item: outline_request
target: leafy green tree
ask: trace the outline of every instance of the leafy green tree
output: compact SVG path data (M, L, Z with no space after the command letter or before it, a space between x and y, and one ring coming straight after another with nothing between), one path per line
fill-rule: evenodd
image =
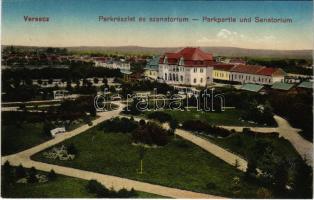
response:
M18 179L25 178L26 176L26 170L25 169L22 165L21 163L16 169L15 172L15 177Z
M53 128L53 127L52 123L47 120L45 120L43 126L43 134L46 136L51 137L51 133L50 132Z
M52 181L56 180L57 176L57 175L53 169L49 172L48 177L48 179Z
M76 147L73 143L72 143L68 145L67 148L67 152L70 154L77 155L78 153L78 151Z
M35 167L32 167L29 172L28 182L30 183L34 183L38 182L38 180L36 176L37 175L37 171Z
M170 124L170 130L171 132L174 136L176 138L175 130L176 130L178 123L176 119L172 118L170 121L169 126Z
M302 199L304 198L308 199L312 198L313 192L313 181L312 183L313 177L313 172L311 166L310 166L306 164L306 160L299 159L295 161L295 172L292 183L292 192L293 198L298 198Z
M5 186L14 182L14 179L13 168L10 164L9 161L6 161L2 167L2 184L3 182L2 186Z
M273 182L273 190L276 195L282 197L284 197L286 192L286 186L288 183L288 172L287 163L282 161L283 162L279 162L281 163L276 164L274 169L273 176L274 181Z

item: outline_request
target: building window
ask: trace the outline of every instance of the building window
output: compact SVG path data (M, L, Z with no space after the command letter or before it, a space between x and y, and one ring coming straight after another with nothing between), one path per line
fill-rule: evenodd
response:
M165 73L165 80L167 80L167 73Z
M203 73L203 69L200 69L200 73Z
M194 68L194 73L198 72L197 71L197 68Z
M193 81L195 84L197 80L196 79L195 77Z
M183 76L181 74L180 79L180 81L183 82Z
M178 79L178 74L176 74L176 81L180 81Z
M173 78L173 81L177 80L175 78L175 74L172 74Z
M200 81L201 84L203 82L203 78L201 78Z
M169 76L169 80L172 81L172 74L170 72Z

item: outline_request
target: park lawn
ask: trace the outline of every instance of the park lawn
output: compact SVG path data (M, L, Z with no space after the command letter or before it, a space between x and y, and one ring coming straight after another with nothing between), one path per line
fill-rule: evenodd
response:
M219 112L210 112L198 111L194 108L189 108L190 111L184 110L185 111L175 110L161 110L164 112L169 114L179 122L181 123L187 120L203 120L208 122L209 124L214 125L235 126L264 126L266 125L260 124L258 124L250 123L246 121L242 121L241 118L242 111L237 109L226 109L225 111ZM143 114L146 116L150 113L156 111L148 111Z
M96 196L88 192L85 187L88 181L75 178L58 175L57 179L53 181L49 181L45 183L39 183L27 184L15 183L6 190L2 192L2 197L11 198L92 198Z
M81 169L91 171L147 182L183 189L229 197L250 198L256 197L256 191L258 186L241 180L240 189L235 189L233 182L234 177L243 177L243 172L228 164L189 142L181 139L173 140L164 147L152 148L147 149L143 160L144 166L144 174L138 174L139 166L139 147L132 145L131 135L128 133L105 133L96 127L87 131L64 142L65 145L73 143L78 150L79 154L73 161L65 161L53 160L43 157L42 152L35 155L32 158L39 161ZM211 187L206 187L209 182Z
M285 139L281 137L280 138L265 134L257 136L256 137L247 135L241 133L237 133L228 137L222 138L208 137L204 136L204 137L222 147L228 150L245 158L247 158L247 156L249 152L251 147L259 141L263 141L268 142L272 145L275 151L280 155L284 155L289 159L293 160L301 157L298 153L288 140Z
M30 123L24 122L19 126L16 124L4 125L3 123L1 130L2 148L1 146L2 154L3 155L7 155L19 152L27 149L51 139L50 137L44 135L43 132L43 123Z
M15 183L4 190L2 190L2 197L9 198L96 198L96 195L88 192L86 188L88 181L86 180L70 177L58 175L57 179L53 181L49 181L45 183L39 183L27 184ZM162 198L162 197L151 193L141 192L137 191L138 195L138 198Z

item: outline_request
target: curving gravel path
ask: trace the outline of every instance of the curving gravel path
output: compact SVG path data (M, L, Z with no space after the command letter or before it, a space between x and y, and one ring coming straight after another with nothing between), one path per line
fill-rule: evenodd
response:
M6 156L1 158L2 165L8 160L11 164L17 166L20 164L27 168L35 167L36 169L49 172L52 169L58 174L89 180L94 179L100 182L109 188L112 187L117 190L118 189L126 188L129 189L133 188L136 190L168 197L175 198L191 198L202 199L215 198L213 199L224 198L222 197L213 195L194 192L190 191L167 187L159 185L142 182L114 176L77 169L35 161L31 160L31 156L37 153L55 145L65 140L84 132L89 129L104 121L119 115L125 105L119 103L115 103L119 105L119 109L111 111L99 113L100 117L93 121L93 126L84 125L72 131L59 135L55 138L39 145L15 154Z
M229 130L234 129L235 131L242 132L243 128L249 128L253 131L265 133L276 132L278 132L280 136L281 136L286 139L293 145L296 150L301 156L306 158L309 165L313 166L313 143L303 138L298 132L302 130L294 128L293 128L286 119L283 118L277 115L274 115L274 119L275 119L278 125L278 127L271 128L263 127L250 127L228 126L219 126L221 127Z

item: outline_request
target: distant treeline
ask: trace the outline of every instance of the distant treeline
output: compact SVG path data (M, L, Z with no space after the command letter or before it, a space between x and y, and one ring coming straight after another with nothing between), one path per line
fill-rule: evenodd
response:
M248 58L248 61L247 59L248 64L259 65L270 67L275 67L282 68L285 72L290 73L301 74L308 75L312 75L312 69L306 68L304 67L308 66L312 66L312 60L304 59L272 59L252 58Z
M123 77L119 69L98 68L90 66L83 64L73 64L68 68L52 68L32 69L28 69L24 68L16 70L10 69L6 69L2 71L2 77L3 81L12 79L16 80L16 79L20 80L35 79L57 79L72 80L76 80L84 78L95 77Z

